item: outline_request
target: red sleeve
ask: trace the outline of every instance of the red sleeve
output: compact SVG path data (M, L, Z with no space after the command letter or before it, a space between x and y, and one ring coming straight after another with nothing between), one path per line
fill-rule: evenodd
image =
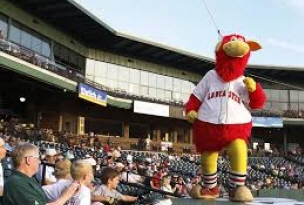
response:
M202 103L194 94L191 94L188 101L185 105L185 107L186 113L187 113L192 110L198 111L198 110Z
M264 105L264 104L266 101L266 96L264 91L260 84L257 83L257 86L255 91L251 93L249 93L249 97L250 101L249 105L251 109L261 109Z

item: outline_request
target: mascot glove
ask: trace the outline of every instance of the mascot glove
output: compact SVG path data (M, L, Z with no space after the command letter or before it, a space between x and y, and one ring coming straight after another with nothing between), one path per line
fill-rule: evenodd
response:
M197 116L198 116L196 111L194 110L192 110L188 112L187 117L188 122L193 123L194 123L197 118Z
M252 78L248 77L246 77L243 81L245 85L246 89L247 87L248 92L254 92L256 90L257 84Z

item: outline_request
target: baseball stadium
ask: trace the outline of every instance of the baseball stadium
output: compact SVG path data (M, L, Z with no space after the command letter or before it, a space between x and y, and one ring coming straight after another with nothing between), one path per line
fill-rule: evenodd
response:
M211 201L192 198L190 192L195 185L200 184L203 177L200 153L196 151L193 124L188 122L185 105L198 84L216 65L215 59L202 56L155 42L128 35L115 30L73 0L0 0L0 121L1 148L0 184L1 204L169 204L239 204L229 201L229 171L231 166L226 150L220 152L217 162L217 182L220 188L219 197ZM252 128L248 148L247 176L245 184L255 198L250 204L304 204L303 190L304 178L303 172L304 162L302 135L304 131L304 73L302 68L294 67L248 64L244 75L253 79L262 86L267 98L263 108L254 110L249 108L252 116ZM78 177L82 183L81 188L83 195L87 190L92 191L86 202L79 202L80 195L68 181ZM64 186L68 191L61 195L54 196L56 187L49 188L63 179L59 179L68 169L68 175L65 184L61 184L60 194ZM170 190L161 189L160 184L169 182ZM20 179L20 185L12 182L17 175ZM120 179L114 187L111 177ZM46 193L37 194L36 185ZM113 185L109 190L102 187ZM18 186L25 191L18 192ZM56 198L49 200L49 195ZM70 192L77 193L68 196ZM69 162L61 163L64 159Z

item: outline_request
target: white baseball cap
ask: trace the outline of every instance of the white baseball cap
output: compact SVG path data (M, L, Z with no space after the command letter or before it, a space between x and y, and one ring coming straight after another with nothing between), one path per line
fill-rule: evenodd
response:
M46 151L45 155L48 156L56 156L57 154L56 150L54 149L46 149Z

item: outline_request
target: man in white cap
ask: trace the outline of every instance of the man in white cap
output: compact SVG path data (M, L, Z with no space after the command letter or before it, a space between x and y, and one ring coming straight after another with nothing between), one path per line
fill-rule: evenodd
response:
M42 183L42 184L46 185L54 183L58 180L56 178L53 174L54 170L55 171L53 166L47 165L47 164L55 164L56 156L57 158L57 153L55 149L46 149L46 151L45 156L46 154L45 162L46 164L42 163L41 164L39 168L39 173L38 171L39 179L43 180ZM45 165L45 172L43 172L44 168Z

